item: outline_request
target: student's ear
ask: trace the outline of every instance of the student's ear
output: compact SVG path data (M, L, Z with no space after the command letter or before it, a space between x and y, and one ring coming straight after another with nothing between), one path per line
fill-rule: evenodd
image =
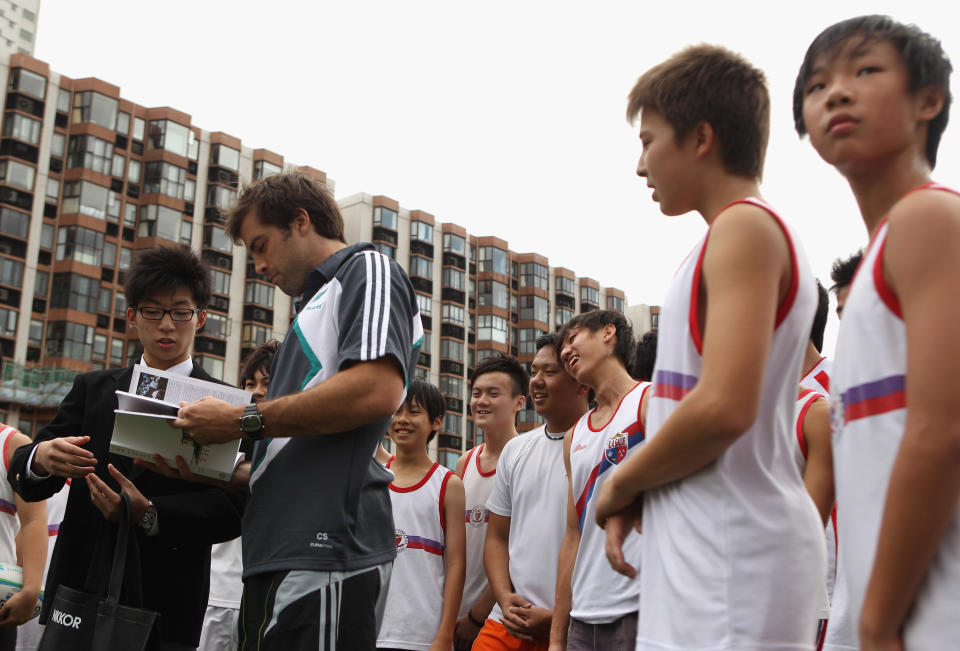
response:
M616 326L613 324L607 324L603 326L603 331L602 340L605 344L609 342L616 337Z
M938 116L943 109L945 101L945 95L944 90L940 87L931 85L922 88L916 91L919 105L919 111L918 120L925 122L929 122Z
M136 313L133 307L126 307L126 318L128 327L136 329Z
M695 126L691 135L695 142L695 150L697 158L703 158L711 152L715 146L716 138L712 125L708 122L704 121Z
M524 409L526 402L526 397L521 391L515 398L515 403L514 410L515 414Z
M443 422L443 416L438 416L431 422L431 431L435 432L439 432L442 426Z
M204 327L207 317L207 313L206 309L201 309L197 314L197 332Z
M312 229L312 224L309 215L305 209L299 208L292 224L300 235L306 235L309 230Z

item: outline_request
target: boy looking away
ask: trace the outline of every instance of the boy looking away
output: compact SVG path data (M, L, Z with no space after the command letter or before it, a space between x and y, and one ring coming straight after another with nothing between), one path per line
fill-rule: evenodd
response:
M955 370L960 359L960 302L960 195L931 181L939 142L948 120L951 66L938 41L915 26L900 24L886 16L863 16L834 24L816 37L806 53L794 90L794 115L798 134L807 134L817 153L847 178L871 240L844 306L833 373L834 437L840 555L846 583L850 624L858 622L861 649L937 649L953 647L960 635L960 519L960 403L956 399Z
M530 651L547 649L556 585L557 560L564 531L567 483L563 462L563 436L588 409L588 388L578 382L562 368L558 355L559 337L554 333L536 338L537 351L531 366L529 390L536 412L546 420L545 425L508 441L501 454L493 490L487 505L490 511L484 554L486 572L497 602L473 646L474 651Z
M410 383L405 399L390 424L388 432L397 452L385 464L396 476L390 485L397 550L384 615L377 642L378 648L449 651L453 643L455 623L462 593L465 565L464 528L459 525L464 509L463 484L457 476L429 458L426 447L443 424L444 397L434 385L415 377Z
M643 524L638 649L809 649L825 571L822 525L794 464L791 439L798 382L816 303L814 279L791 231L758 195L769 126L769 98L763 74L739 56L722 48L704 45L685 49L642 75L629 95L628 118L639 116L643 149L637 169L666 216L697 211L709 229L678 270L662 307L654 389L648 410L648 441L606 481L597 503L596 520L602 526L617 513L607 533L608 550L615 567L620 567L619 546L633 502L643 496Z

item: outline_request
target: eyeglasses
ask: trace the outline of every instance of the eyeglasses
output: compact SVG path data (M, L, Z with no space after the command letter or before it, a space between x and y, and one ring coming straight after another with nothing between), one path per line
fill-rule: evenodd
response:
M194 309L184 308L165 309L157 307L133 307L133 309L141 315L144 319L161 321L165 315L169 314L172 320L176 322L183 322L190 321L196 313L202 311L198 308Z

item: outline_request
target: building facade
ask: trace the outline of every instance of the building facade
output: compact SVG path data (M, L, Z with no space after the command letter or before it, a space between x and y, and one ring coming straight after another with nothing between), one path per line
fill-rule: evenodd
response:
M16 53L21 53L33 55L34 51L37 28L40 0L0 0L0 57L5 61L7 56Z

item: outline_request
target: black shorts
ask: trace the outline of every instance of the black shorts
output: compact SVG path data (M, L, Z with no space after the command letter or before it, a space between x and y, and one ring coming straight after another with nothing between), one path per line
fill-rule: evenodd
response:
M392 566L390 562L378 566L349 572L334 572L295 570L261 574L245 579L239 624L239 651L246 651L366 651L375 649L377 635L382 619Z

